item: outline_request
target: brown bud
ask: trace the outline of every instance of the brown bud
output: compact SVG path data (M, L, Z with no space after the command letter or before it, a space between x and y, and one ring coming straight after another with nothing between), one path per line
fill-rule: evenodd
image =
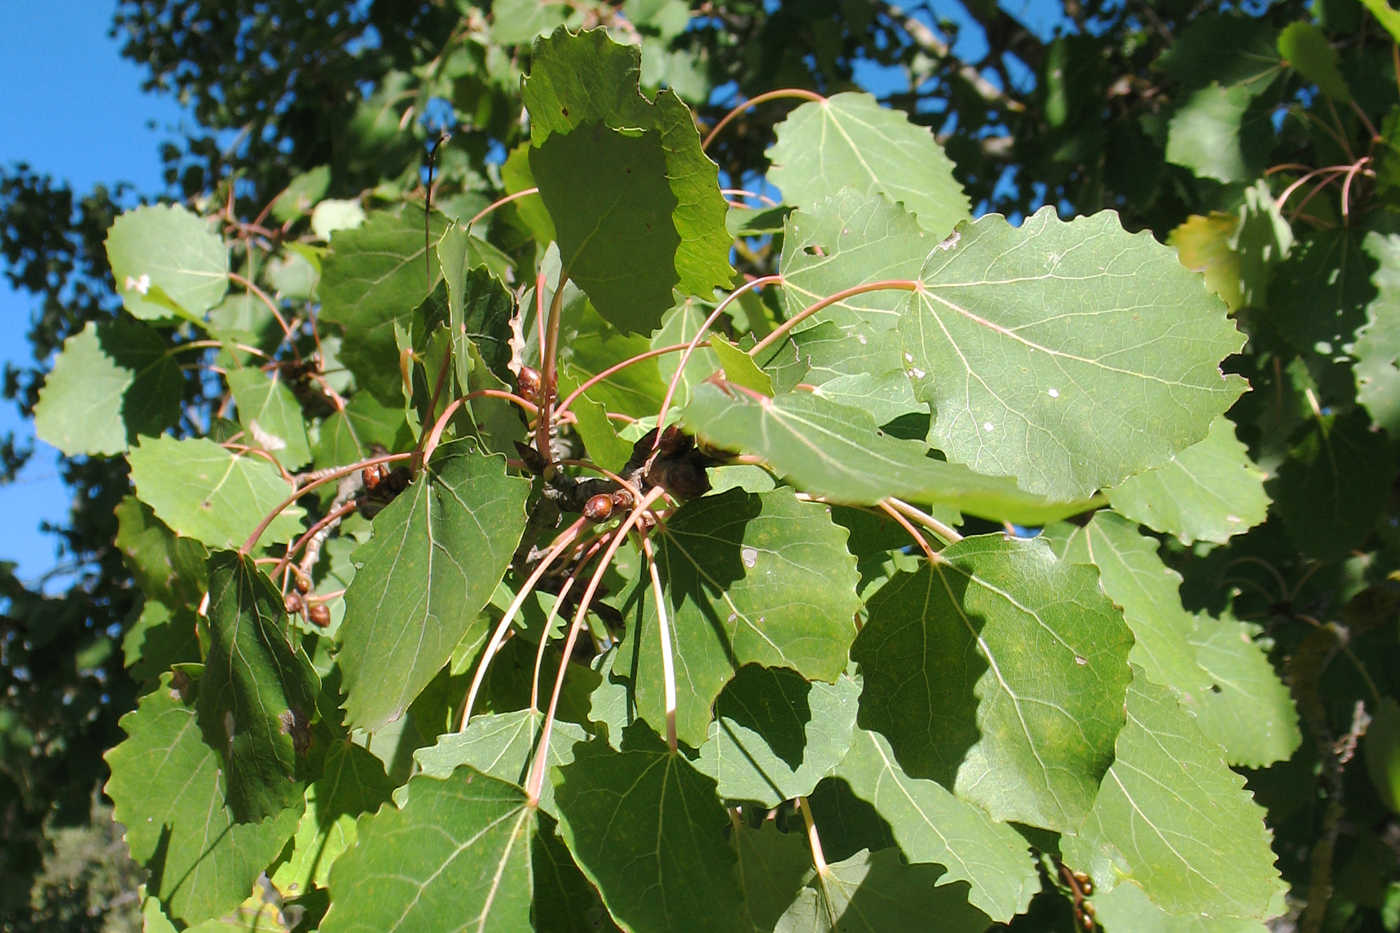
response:
M285 611L289 614L295 614L301 612L303 608L303 602L300 595L295 592L288 592L284 598L284 605Z
M631 510L634 505L634 498L631 492L626 489L618 489L611 494L613 505L616 509Z
M321 602L308 607L308 617L310 622L319 627L324 628L330 624L330 612L327 606Z
M519 395L527 401L537 405L541 403L542 393L542 381L539 371L523 365L517 377L517 390Z
M368 490L372 490L376 489L384 477L385 473L383 464L376 464L374 465L365 467L361 472L362 479L364 487Z
M648 484L661 486L669 493L681 499L691 499L700 497L709 491L711 487L704 467L693 459L688 457L681 459L670 459L656 458L644 477Z
M599 522L607 520L613 511L613 497L607 494L599 494L590 498L586 503L583 509L583 513L590 521Z
M1094 887L1091 879L1087 873L1080 871L1074 872L1074 878L1082 893L1086 896L1093 894Z
M311 581L303 574L297 571L294 575L294 584L298 592L305 594L309 592L311 588Z
M661 435L657 448L660 456L664 458L671 458L683 453L693 446L693 438L678 427L673 425L665 428Z
M412 475L409 469L405 467L397 467L390 470L387 465L380 465L384 471L382 475L382 484L386 486L391 494L396 495L406 489L412 479Z
M1096 911L1093 904L1086 900L1081 905L1082 912L1087 916L1094 919L1096 915Z

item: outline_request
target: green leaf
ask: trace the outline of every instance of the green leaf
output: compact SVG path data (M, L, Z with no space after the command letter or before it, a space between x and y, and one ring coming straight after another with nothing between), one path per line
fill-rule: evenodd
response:
M949 233L958 222L969 219L969 203L953 173L953 165L926 127L915 126L902 111L881 107L871 94L848 92L817 102L805 102L776 127L777 142L766 153L773 164L768 179L782 190L786 202L804 208L847 187L863 194L879 193L915 214L922 229L941 237Z
M1209 688L1209 675L1197 664L1195 647L1189 642L1197 621L1182 606L1178 591L1182 576L1165 565L1157 553L1158 541L1138 534L1136 524L1110 511L1098 511L1087 525L1072 532L1062 557L1098 567L1100 587L1113 603L1122 608L1123 618L1134 638L1128 659L1141 668L1153 682L1169 686L1175 693L1192 695Z
M716 796L713 780L695 770L681 755L672 752L639 722L628 728L619 752L600 739L575 746L575 762L559 770L555 793L563 838L583 872L596 885L611 914L624 928L640 930L712 930L729 933L740 928L741 897L735 874L735 857L728 840L731 822Z
M524 786L536 749L543 715L536 711L526 709L474 717L463 731L439 736L435 745L417 750L413 756L423 774L445 778L459 765L468 764L481 772L519 786ZM574 746L588 738L582 727L567 721L554 721L548 755L548 767L565 766L572 762ZM546 780L541 788L540 809L557 817L552 783Z
M629 211L651 216L638 191L652 189L659 180L670 189L671 216L651 234L674 246L671 254L654 268L638 256L615 269L639 287L638 297L659 292L659 280L666 279L667 298L656 307L607 306L609 298L626 299L624 288L603 278L597 285L600 293L588 292L601 313L625 330L652 331L659 313L670 306L670 282L684 294L709 298L713 288L729 286L732 274L728 259L731 242L725 226L726 204L719 190L717 166L704 154L691 112L672 91L662 91L652 103L639 93L640 51L612 41L602 29L571 35L561 29L535 43L523 94L530 117L533 174L557 227L565 264L576 278L578 273L564 244L569 241L550 198L589 199L584 189L604 189L619 168L599 161L561 165L559 174L545 178L534 159L554 134L599 133L609 151L624 152L654 173L657 147L661 157L660 176L627 176L627 185L614 191L614 196L625 196L630 204L609 209L606 218L621 221ZM582 135L555 153L593 149ZM599 256L612 262L621 251L602 243ZM605 217L569 218L583 230ZM581 164L589 165L588 181L582 184L576 168ZM629 239L642 237L640 230L623 231ZM587 292L588 282L577 279Z
M140 319L161 320L175 315L197 322L223 298L228 286L228 248L210 223L177 205L149 205L130 210L119 216L108 232L105 245L116 286L128 312Z
M1375 168L1377 189L1389 203L1393 203L1400 190L1400 108L1392 106L1381 123L1379 134L1374 140L1375 150Z
M422 775L409 782L407 803L400 809L385 808L358 824L356 845L338 859L329 880L331 905L320 928L327 933L346 930L389 931L436 929L449 921L455 928L529 930L532 881L531 842L535 826L535 812L518 788L463 766L444 779Z
M206 657L197 705L200 725L208 742L224 756L229 808L240 822L257 821L291 806L303 796L303 766L309 745L319 682L310 662L290 633L281 593L247 556L219 550L208 559L209 593L207 625L201 627Z
M426 232L422 207L405 203L398 211L376 211L359 227L338 232L324 263L319 293L322 301L320 321L342 325L346 334L341 357L361 387L373 392L383 403L392 405L399 401L401 380L394 330L396 325L408 331L415 311L430 294L439 277L437 250L427 248L426 238L436 243L445 230L441 216L433 215L431 232Z
M1280 55L1307 80L1317 85L1321 91L1339 103L1345 103L1351 100L1351 93L1338 67L1338 56L1336 50L1331 46L1322 30L1309 22L1294 22L1285 27L1278 37L1278 50Z
M161 907L159 899L149 894L146 885L142 883L137 890L142 906L142 927L143 933L179 933Z
M1269 500L1263 489L1266 473L1258 468L1248 456L1247 448L1236 439L1234 423L1222 415L1212 422L1206 439L1176 454L1165 465L1131 476L1107 492L1109 501L1116 511L1155 530L1176 535L1183 543L1202 541L1225 543L1229 538L1265 521Z
M1192 271L1202 274L1208 288L1224 301L1229 311L1234 312L1244 304L1240 271L1241 257L1231 246L1242 221L1238 216L1217 211L1207 215L1192 215L1171 231L1166 244L1176 248L1182 264Z
M665 313L661 326L653 333L650 342L650 349L658 350L664 347L691 343L708 314L692 300L684 300ZM719 356L706 341L700 340L691 354L677 383L677 390L673 398L673 404L684 405L693 390L721 368ZM656 371L664 384L668 385L675 380L681 357L679 352L656 357ZM653 410L659 407L659 400L650 406Z
M1065 861L1089 872L1097 889L1106 892L1121 884L1137 884L1157 907L1170 914L1215 919L1231 918L1268 919L1272 900L1282 889L1262 811L1243 787L1244 779L1227 768L1218 746L1204 737L1168 690L1136 676L1127 691L1127 722L1117 740L1114 762L1083 825L1060 841Z
M318 466L346 465L373 455L374 445L378 445L389 451L404 451L411 447L413 440L402 406L385 406L369 393L356 393L343 410L333 412L322 421L316 444L316 462Z
M1351 349L1357 330L1365 323L1367 306L1377 291L1372 287L1372 276L1375 265L1370 254L1375 240L1363 241L1354 231L1340 229L1318 231L1294 244L1287 258L1276 270L1268 314L1263 320L1299 351L1332 357Z
M490 34L493 41L502 45L512 45L531 41L542 33L547 33L565 23L570 15L570 8L564 5L542 4L535 0L501 0L492 5L492 24Z
M849 749L860 687L845 675L833 685L808 681L789 669L745 666L720 694L707 740L701 747L694 767L716 779L720 795L726 799L755 801L769 808L777 807L782 801L810 794L820 780L840 761Z
M245 365L251 361L252 355L234 346L239 343L255 346L271 346L281 339L282 332L268 306L250 293L241 292L226 296L208 315L207 327L211 335L223 343L225 352Z
M561 323L560 358L562 370L566 365L569 372L566 380L575 385L625 359L652 349L651 340L640 335L622 333L607 322L583 299L577 308L568 308ZM658 409L666 387L656 366L645 363L624 368L595 384L588 391L589 397L611 410L625 412L644 412ZM702 347L696 355L710 352L707 347Z
M1389 494L1395 454L1385 435L1370 429L1367 416L1355 409L1344 414L1315 416L1268 487L1289 537L1300 552L1324 560L1337 560L1363 541L1382 513Z
M175 664L200 661L201 651L196 632L196 618L192 609L182 606L172 607L154 600L148 600L142 607L140 615L127 629L122 638L124 662L133 680L148 688L159 676L172 668Z
M335 231L356 229L366 220L366 213L358 200L326 199L317 204L312 213L311 224L314 234L322 240L330 240Z
M745 663L790 667L807 678L834 682L845 667L847 649L855 635L854 616L858 606L854 560L845 550L846 530L831 522L829 506L799 502L790 490L750 495L736 489L688 502L654 533L657 565L665 598L677 689L677 733L682 742L698 747L706 739L713 703L723 687ZM632 632L635 648L623 649L630 662L638 715L660 729L665 721L662 667L656 601L645 573L636 587Z
M286 499L293 489L270 462L252 455L236 455L206 438L175 439L164 435L158 438L144 438L128 453L132 481L139 498L151 506L157 516L177 534L194 538L212 548L238 548L265 517ZM263 544L291 539L301 530L302 509L290 505L273 520L258 541Z
M536 193L517 200L511 203L521 222L538 244L548 244L557 241L555 229L547 211ZM536 186L529 164L530 145L528 141L514 147L501 167L501 176L507 194L516 194ZM539 7L533 0L525 0L533 7Z
M1240 85L1255 94L1261 94L1274 79L1280 65L1277 47L1277 30L1268 20L1238 13L1209 11L1192 18L1186 27L1162 55L1157 64L1173 80L1190 88L1197 88L1216 82L1222 85Z
M290 852L272 874L272 882L279 890L308 891L313 887L326 887L332 868L339 856L353 845L357 837L356 821L363 813L372 813L389 800L394 786L379 760L366 749L342 737L336 737L328 743L320 743L312 749L318 760L314 769L320 776L309 785L306 795L306 810L293 837Z
M483 266L472 264L471 236L464 228L453 225L443 235L436 248L448 291L449 322L455 345L462 335L469 339L489 368L500 379L508 383L514 378L509 366L512 355L510 344L511 332L510 320L514 310L514 301L508 290ZM459 385L467 385L465 351L456 352Z
M1024 838L1006 823L994 822L984 811L958 798L934 781L910 777L896 761L887 740L877 733L857 729L849 752L834 773L848 782L854 794L872 804L889 823L904 855L914 863L937 863L948 870L938 881L943 885L967 882L966 900L996 921L1004 922L1025 911L1041 883Z
M288 471L294 470L306 464L312 458L305 425L305 415L293 394L275 375L270 378L258 368L245 367L228 373L227 380L237 406L240 421L248 431L253 445L272 455Z
M871 325L854 323L841 328L829 321L789 337L764 364L772 373L776 390L786 392L802 382L819 390L815 394L830 401L865 410L877 424L886 424L906 414L927 412L927 406L915 398L912 386L904 370L898 334L894 329L875 330Z
M1131 930L1135 933L1269 933L1269 926L1257 920L1233 918L1223 919L1169 914L1151 901L1143 890L1135 884L1119 884L1110 891L1096 891L1092 902L1096 909L1095 917L1106 930Z
M770 377L756 366L752 358L745 352L718 334L711 334L707 341L719 359L727 382L735 384L770 397L774 394Z
M176 535L156 518L149 506L130 495L123 497L115 510L118 526L115 542L138 585L149 599L159 600L173 606L197 606L207 588L205 563L208 555L206 549L197 541Z
M883 281L916 279L928 255L939 242L937 237L921 229L913 215L879 194L843 190L790 214L784 228L781 268L783 273L782 293L787 314L792 317L818 301L855 286ZM907 301L906 291L891 289L856 294L824 308L808 319L811 323L830 322L844 328L863 323L875 332L894 328Z
M673 266L681 242L671 217L679 205L666 179L666 163L661 134L654 131L636 136L593 123L568 133L556 133L530 151L530 166L557 232L560 252L566 273L585 291L602 316L624 331L648 333L659 324L662 312L672 304L672 290L680 283ZM588 181L580 184L579 165L590 165Z
M467 441L441 446L424 473L375 518L373 536L354 553L358 570L345 596L346 612L337 660L342 670L348 722L373 732L402 715L408 705L449 660L456 645L475 623L508 565L525 523L523 507L530 482L506 475L503 458L482 455Z
M1269 308L1269 291L1277 266L1290 253L1294 241L1291 227L1282 214L1281 206L1270 191L1267 180L1261 179L1244 191L1244 200L1238 209L1240 221L1230 244L1238 258L1239 279L1242 301L1247 307Z
M1131 637L1118 612L1101 593L1093 568L1057 559L1045 542L990 535L969 537L941 551L939 562L896 577L869 600L867 622L851 651L865 678L859 724L885 734L906 773L953 786L957 795L986 809L995 818L1060 830L1075 827L1091 806L1100 779L1112 760L1114 739L1121 725Z
M994 214L965 227L929 257L920 276L925 288L914 294L899 327L916 396L930 403L936 416L929 440L952 460L991 475L1013 475L1025 490L1058 499L1080 498L1155 465L1205 437L1210 423L1245 389L1244 379L1220 374L1220 360L1242 348L1243 338L1223 313L1224 308L1174 256L1146 233L1126 234L1112 211L1063 223L1046 207L1015 229Z
M275 289L276 297L303 300L311 300L315 295L320 276L320 253L307 244L294 242L285 245L282 252L270 258L266 270L267 277Z
M70 457L81 454L123 454L139 435L157 435L178 421L184 378L160 334L140 323L119 319L99 322L89 321L80 332L68 338L46 379L34 410L35 433Z
M1353 351L1356 358L1355 373L1358 400L1370 414L1373 424L1386 429L1393 436L1400 436L1400 234L1383 235L1372 231L1363 242L1363 248L1379 264L1371 279L1376 295L1365 308L1366 322L1358 332Z
M292 807L261 823L238 823L226 806L220 756L204 742L198 725L188 674L162 675L160 688L142 698L138 708L119 721L128 738L105 755L112 776L104 789L114 802L114 818L124 826L132 857L152 869L149 886L173 915L189 924L230 911L248 896L259 873L273 860L294 828L301 809Z
M1359 0L1362 4L1390 34L1395 41L1400 42L1400 12L1390 6L1386 0Z
M803 490L841 504L868 505L892 495L919 502L950 505L970 513L994 519L1037 524L1084 510L1085 502L1053 503L1018 489L1014 481L980 475L963 466L928 458L928 447L922 442L892 438L879 430L865 410L826 401L819 392L794 392L763 401L739 392L731 394L712 384L701 384L684 412L685 425L713 446L760 455L778 472Z
M1394 698L1386 697L1375 707L1372 722L1365 737L1364 752L1366 767L1380 798L1392 811L1400 812L1400 706Z
M1250 143L1248 136L1256 131L1255 119L1248 115L1256 95L1248 86L1212 84L1193 93L1170 120L1166 151L1166 161L1188 168L1198 176L1226 183L1252 181L1258 174L1257 144Z
M822 933L833 930L875 933L908 928L912 918L920 918L917 923L937 918L937 930L953 933L982 933L989 925L989 917L969 905L960 889L937 884L946 876L929 864L905 865L897 848L873 853L863 850L847 859L828 865L825 873L810 872L807 886L773 928L776 933Z
M740 820L734 827L731 839L738 862L738 875L743 894L743 907L751 928L757 933L769 933L812 875L812 855L805 836L799 832L781 832L774 821L765 819L757 829Z
M572 402L569 410L574 414L576 421L573 427L588 454L590 460L596 464L619 473L629 459L634 445L619 436L607 414L607 407L591 398L591 390ZM567 397L581 383L573 378L573 371L567 371L560 376L559 387L561 397Z
M297 175L274 200L271 206L271 214L278 221L284 223L309 213L315 204L324 197L329 187L331 175L329 166L322 165Z
M1289 758L1301 743L1297 714L1289 688L1281 681L1266 652L1266 644L1257 640L1262 628L1225 614L1219 620L1201 613L1189 640L1195 649L1197 662L1211 678L1211 688L1180 697L1181 706L1193 714L1201 731L1221 745L1229 764L1257 769Z
M532 847L534 894L532 913L535 930L562 933L612 933L620 930L609 915L597 891L579 869L557 832L557 823L546 814L541 814Z

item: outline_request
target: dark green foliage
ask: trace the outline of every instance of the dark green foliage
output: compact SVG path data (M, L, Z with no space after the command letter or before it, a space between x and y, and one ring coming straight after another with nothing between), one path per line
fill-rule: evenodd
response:
M75 507L58 536L65 588L0 573L0 797L6 809L0 927L33 930L132 917L134 881L83 841L112 833L104 790L145 873L147 922L258 922L385 930L478 923L512 929L883 929L938 914L951 927L1242 928L1291 912L1314 929L1394 929L1400 537L1396 525L1397 87L1387 26L1344 2L1203 13L1187 3L1067 3L1052 32L989 3L967 5L982 57L950 55L956 27L886 3L473 3L123 1L113 27L154 87L187 96L200 127L165 148L169 206L134 209L124 187L78 195L19 165L0 177L0 251L12 284L34 295L33 367L6 372L4 392L60 448ZM736 287L773 272L786 279L728 304L683 369L674 352ZM735 94L801 90L739 114L702 152L701 141L732 104ZM760 217L720 184L782 198ZM652 514L626 537L616 525L650 489ZM889 68L875 98L852 90L870 62ZM1040 541L1018 540L1005 522L1047 523ZM28 454L6 438L0 452L10 477ZM628 499L588 459L638 484Z

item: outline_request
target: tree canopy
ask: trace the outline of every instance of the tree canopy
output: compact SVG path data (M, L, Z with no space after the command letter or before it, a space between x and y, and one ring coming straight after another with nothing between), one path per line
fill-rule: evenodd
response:
M6 799L6 928L342 928L899 929L934 910L950 929L1397 929L1400 915L1400 650L1396 488L1400 230L1400 15L1379 0L1244 4L1069 2L1009 11L994 3L521 2L123 0L112 27L150 84L190 105L199 129L164 145L165 191L71 190L23 164L0 176L0 245L11 284L34 295L33 367L6 371L5 392L59 451L75 505L60 538L77 571L68 591L46 594L0 564L0 798ZM11 478L28 454L9 437L0 448ZM135 865L102 854L119 833Z

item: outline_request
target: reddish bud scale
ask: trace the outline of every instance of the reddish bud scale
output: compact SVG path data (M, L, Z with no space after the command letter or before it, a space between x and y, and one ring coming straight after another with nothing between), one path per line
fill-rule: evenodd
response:
M619 489L612 493L611 497L614 508L626 510L631 510L634 505L634 498L630 491L626 489Z
M540 404L542 389L542 380L538 371L530 367L522 367L517 377L517 389L520 396L533 404Z
M295 592L290 592L285 595L284 600L284 605L285 611L289 614L295 614L301 612L303 608L303 602L299 594Z
M327 606L321 602L308 607L308 617L310 622L319 627L324 628L330 624L330 612Z
M607 520L612 512L614 503L611 495L605 494L599 494L590 498L584 506L583 513L590 521L599 522Z

